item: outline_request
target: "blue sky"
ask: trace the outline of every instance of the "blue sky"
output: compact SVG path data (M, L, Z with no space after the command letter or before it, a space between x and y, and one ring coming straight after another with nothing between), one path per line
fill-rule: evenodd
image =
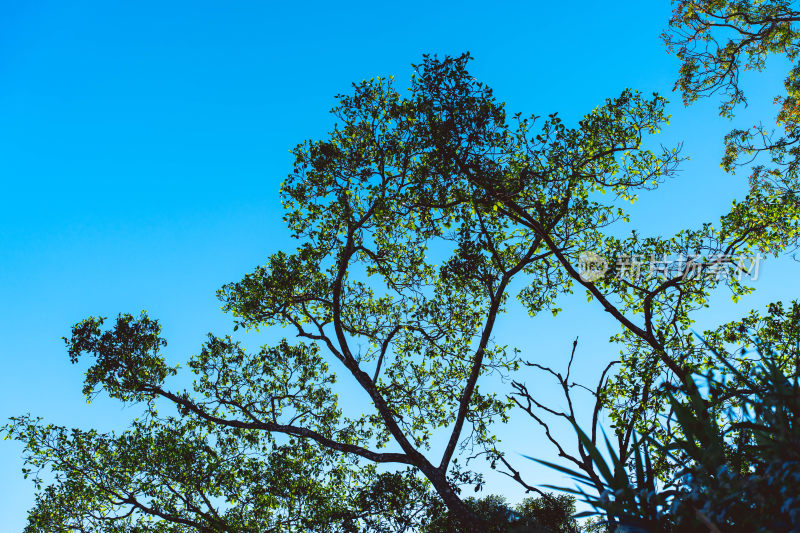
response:
M269 253L293 247L282 224L277 188L290 169L290 148L304 139L322 137L331 127L334 95L348 90L351 82L389 73L404 81L423 53L456 54L468 50L474 55L473 75L492 86L511 111L544 115L558 110L569 124L625 87L670 95L673 121L659 140L669 145L681 141L690 160L679 177L634 208L634 222L659 234L716 218L745 190L744 175L728 176L720 172L721 138L732 124L717 117L714 101L684 109L671 89L678 65L658 40L670 13L669 2L505 2L307 3L299 7L261 2L45 1L5 0L0 12L0 418L29 412L57 424L105 428L122 427L133 411L102 399L88 407L80 393L83 367L69 365L61 339L81 317L147 310L163 322L171 360L182 361L199 347L206 332L228 333L231 320L220 312L214 291L263 262ZM531 323L519 312L504 318L498 331L552 362L567 356L572 337L582 335L578 356L587 379L615 353L605 342L617 328L578 295L564 315ZM19 446L5 441L0 448L0 531L21 531L34 488L20 477ZM710 325L787 294L784 281L793 265L777 262L764 266L757 294L736 308L724 302L702 318ZM516 427L502 430L510 449L544 457L551 453L520 416ZM779 91L780 71L744 79L752 93L767 102ZM522 492L499 476L490 476L488 490L518 497ZM757 101L733 125L742 125L773 110ZM525 464L532 481L552 481L552 475Z

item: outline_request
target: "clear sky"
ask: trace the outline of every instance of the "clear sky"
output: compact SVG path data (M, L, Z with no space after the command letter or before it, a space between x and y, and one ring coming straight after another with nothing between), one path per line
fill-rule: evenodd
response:
M259 2L74 0L70 2L3 0L0 4L0 378L0 419L28 412L64 426L120 428L133 412L103 399L88 406L80 393L84 367L70 365L61 339L73 323L89 315L109 315L146 309L163 323L171 361L183 361L200 346L206 332L229 333L231 320L220 312L214 293L221 284L238 279L276 250L294 248L282 223L277 188L290 169L290 148L304 139L322 137L334 123L327 111L354 80L389 74L406 81L422 53L473 53L472 73L491 86L512 112L544 114L559 111L569 124L625 87L670 95L673 123L659 140L667 145L682 141L690 160L681 175L634 209L634 222L658 234L716 219L745 188L744 175L726 176L719 169L722 136L733 124L717 117L714 101L683 109L671 88L678 65L658 40L671 11L668 1L387 2L274 4ZM617 328L578 294L563 316L532 322L517 312L501 320L498 333L543 360L556 363L567 354L573 337L582 336L577 359L588 380L616 351L605 342ZM7 442L0 444L0 531L21 531L34 488L20 476L20 446ZM726 303L704 316L710 325L773 299L792 297L785 279L793 265L766 264L756 294L737 309ZM522 417L501 432L511 451L546 457L551 452ZM744 79L755 95L767 102L778 92L780 75ZM499 476L490 476L488 490L518 498L521 491ZM743 125L772 108L755 103L733 125ZM524 464L532 482L553 482L553 475Z

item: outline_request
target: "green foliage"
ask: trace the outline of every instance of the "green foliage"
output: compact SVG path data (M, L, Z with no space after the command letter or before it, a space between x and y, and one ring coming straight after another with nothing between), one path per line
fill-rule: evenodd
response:
M252 272L217 293L236 330L282 326L299 338L252 350L233 338L211 335L187 367L195 375L192 390L173 390L168 379L178 371L166 363L159 323L147 316L122 315L107 329L101 317L77 323L67 344L71 361L89 361L83 392L89 397L102 392L125 402L142 402L146 415L119 436L69 430L24 417L13 419L4 433L26 444L27 469L52 473L31 514L29 530L162 531L401 531L421 526L428 511L435 513L429 526L483 532L529 517L537 526L569 531L571 500L532 500L512 512L501 499L468 500L459 496L462 485L482 488L482 477L458 464L458 455L487 456L508 466L492 426L507 422L516 400L482 386L486 374L511 375L522 363L517 350L496 338L495 326L514 296L534 318L542 311L557 313L560 296L579 288L620 324L621 365L610 381L604 372L596 391L597 407L609 410L619 451L607 465L598 447L596 431L578 432L580 457L569 457L593 487L614 492L615 518L636 507L636 520L660 520L668 500L653 485L679 468L662 457L652 466L644 442L662 442L665 450L680 440L658 424L658 415L672 406L677 417L682 405L660 381L679 383L694 402L693 374L710 368L708 352L691 337L692 311L708 306L712 291L726 285L735 301L752 290L738 276L715 276L720 269L736 269L734 258L759 251L782 252L796 241L798 201L787 182L758 185L715 226L709 223L668 237L620 236L616 224L629 219L625 207L672 175L681 159L677 149L646 150L646 139L668 122L664 98L627 89L598 106L570 128L557 116L509 115L490 89L468 72L469 53L456 57L423 57L406 92L396 89L392 78L365 80L337 99L335 128L324 138L296 145L292 171L280 188L286 226L298 242L295 252L277 251ZM661 257L665 255L697 258L683 269L661 275L626 277L622 263L626 257ZM749 400L731 395L696 426L682 413L684 437L701 435L711 444L723 428L702 426L722 415L722 405L743 409ZM680 2L673 25L694 24L696 14L727 2ZM595 278L584 278L580 266L587 251L605 258L612 268ZM685 50L685 91L712 89L719 80L692 86L698 65ZM764 35L770 52L792 36L781 23ZM528 410L555 443L549 428L532 411L544 406L525 389ZM355 413L344 412L338 398L351 394L364 408ZM577 424L571 401L567 411L547 411ZM775 1L743 6L754 9L786 7ZM569 377L551 371L569 397ZM163 405L176 408L177 416L160 416ZM631 460L637 483L626 482Z
M561 490L581 496L582 500L604 514L611 529L622 526L631 530L661 533L664 512L669 504L669 492L663 493L655 490L655 479L648 451L642 444L643 440L635 440L633 444L633 461L635 468L633 477L628 471L626 458L621 458L607 438L605 442L608 460L590 437L575 424L574 428L587 453L587 460L591 462L600 475L599 479L595 476L550 462L528 457L532 460L569 475L583 487ZM577 516L589 516L596 513L586 512ZM592 494L596 490L599 494Z
M40 488L47 477L50 483L38 494L25 533L61 531L209 531L243 532L262 531L330 532L351 531L393 532L409 526L429 496L429 488L407 472L377 474L371 469L358 469L302 441L293 440L281 445L265 443L247 444L247 440L184 425L173 419L170 424L135 421L121 436L40 424L38 420L15 418L8 435L25 443L26 471Z
M763 70L768 54L785 54L790 61L794 61L798 55L796 44L798 36L794 23L798 21L792 2L787 0L677 0L670 23L670 30L664 37L671 51L675 53L682 62L679 78L675 86L681 90L687 104L717 91L723 91L725 98L721 108L722 113L729 116L736 105L747 101L739 85L739 78L742 70Z
M166 340L160 337L161 327L157 320L150 319L144 311L138 320L128 314L119 315L112 329L105 331L101 329L105 321L104 317L91 317L75 325L70 339L64 339L67 345L70 359L74 364L83 353L91 353L97 362L87 371L83 392L88 398L99 392L98 387L102 387L110 396L125 401L143 400L153 396L148 386L162 383L167 376L176 375L176 369L167 366L160 351L166 344Z
M780 106L775 118L782 131L778 134L760 123L748 129L734 129L725 138L726 145L722 165L725 170L732 172L736 167L756 162L751 169L750 180L751 190L746 206L735 207L729 218L741 225L746 218L754 231L743 234L742 238L762 240L762 249L777 252L797 246L797 218L800 151L800 66L797 62L800 40L797 24L800 20L800 12L794 2L786 0L678 0L675 5L669 31L663 35L669 47L681 61L680 76L676 84L687 104L716 93L723 93L720 114L732 118L737 105L748 102L740 86L740 75L745 71L762 71L770 55L782 56L791 66L784 82L786 93L773 101ZM774 219L774 231L759 228L758 221ZM768 157L768 163L756 159L762 154Z
M606 517L612 529L619 527L650 533L695 531L766 532L793 531L800 528L800 368L797 305L794 301L789 314L778 304L769 305L769 317L757 318L753 313L739 325L735 334L729 326L721 328L731 342L746 334L748 323L761 325L748 340L756 346L759 357L739 364L728 355L708 347L722 368L703 377L705 395L697 387L670 394L671 414L664 422L669 439L644 438L635 442L629 460L620 459L609 442L607 459L579 427L574 426L603 480L599 486L586 473L539 461L569 474L578 482L598 492L579 489L576 493ZM654 454L670 462L675 476L663 482L656 480L649 466Z
M412 471L407 483L425 481L467 530L482 531L485 527L459 496L460 485L482 486L481 477L457 465L458 453L494 454L498 444L491 425L507 422L511 400L480 385L482 376L493 371L505 376L520 366L517 351L495 341L494 328L510 297L517 296L532 315L555 308L556 299L580 279L576 266L582 251L606 243L602 228L627 217L618 202L634 201L638 191L651 189L672 172L679 159L676 150L644 150L643 137L656 132L666 120L664 99L627 90L591 111L574 127L567 127L557 115L509 118L491 90L468 73L469 54L456 57L423 57L406 92L397 91L391 78L365 80L337 99L337 124L325 139L305 141L294 149L294 168L281 188L286 224L299 243L295 253L277 252L240 281L223 286L218 295L238 328L287 327L304 343L282 342L251 351L229 337L211 336L188 366L195 375L193 390L171 390L167 378L176 373L159 352L165 343L156 320L121 315L113 326L103 330L103 319L90 318L76 326L68 342L71 361L90 358L84 392L146 403L149 432L174 435L214 450L222 445L243 447L260 470L270 467L271 453L286 439L314 450L309 459L310 476L320 482L312 491L332 507L361 501L329 485L329 471L353 476L354 491L377 485L369 474L379 464ZM148 480L150 505L138 506L124 497L100 501L98 509L158 528L190 519L213 531L225 528L210 518L249 505L252 478L203 502L171 495L169 478L152 475L144 465L127 478L114 478L110 460L96 464L97 474L76 486L77 462L47 462L47 467L64 475L49 488L80 510L92 483L126 487L141 476ZM40 432L49 435L51 427L17 418L5 431L30 445L28 460L38 462ZM337 397L357 389L363 411L344 413ZM99 435L85 447L121 448L118 437ZM53 453L64 455L83 441L55 439ZM177 407L177 418L159 416L164 403ZM289 514L293 502L282 500L276 512ZM442 451L431 451L435 436L447 443ZM146 442L150 433L132 432L134 442Z
M542 529L549 530L555 533L569 533L579 529L573 517L576 513L574 496L545 492L542 496L525 498L515 506L515 514L519 522L532 528L536 526Z
M575 497L544 492L540 497L524 499L514 507L510 507L503 496L492 495L481 498L467 498L465 501L475 515L480 517L488 524L490 533L576 533L581 530L576 520L572 517L575 513ZM456 517L441 504L434 504L429 510L425 524L421 529L421 533L449 533L461 530L462 526Z

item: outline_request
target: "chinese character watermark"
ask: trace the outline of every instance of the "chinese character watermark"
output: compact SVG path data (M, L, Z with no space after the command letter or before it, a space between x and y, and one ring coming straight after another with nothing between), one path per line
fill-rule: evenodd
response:
M607 260L595 252L585 251L579 255L579 268L581 279L590 282L599 281L611 270L616 278L634 282L643 280L679 278L692 279L704 276L711 277L717 280L731 280L742 281L746 276L752 281L758 280L760 263L763 258L759 253L753 256L725 254L700 255L630 254L617 256L612 269Z

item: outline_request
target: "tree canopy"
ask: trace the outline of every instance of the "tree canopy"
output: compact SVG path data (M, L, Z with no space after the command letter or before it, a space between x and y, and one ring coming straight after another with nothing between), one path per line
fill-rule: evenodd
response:
M713 292L726 287L734 301L753 290L743 279L756 253L786 254L797 246L798 214L794 68L777 118L786 134L776 140L762 132L732 131L723 165L731 171L745 154L770 153L773 167L754 166L750 192L717 220L664 237L621 233L620 224L630 219L625 207L675 174L682 158L679 148L652 148L652 139L668 121L665 98L628 89L588 113L572 128L557 116L509 114L490 88L469 73L470 54L453 57L423 56L405 91L398 90L393 77L365 80L337 98L335 127L323 139L304 142L293 149L294 167L280 189L286 225L297 242L296 250L273 253L262 266L218 290L219 298L238 330L286 327L294 337L251 351L237 335L211 335L187 363L195 382L189 391L171 386L179 369L167 363L159 321L148 316L91 317L75 325L66 343L72 362L89 360L83 391L145 406L145 414L120 434L72 430L29 417L14 418L4 432L25 444L26 468L40 488L26 531L452 531L486 532L513 526L571 530L573 501L547 493L522 478L493 431L520 407L544 433L561 456L601 493L608 488L608 470L598 458L599 412L610 415L621 469L639 459L644 434L668 447L683 438L661 422L665 414L698 395L696 375L719 367L715 354L738 371L754 368L734 345L756 337L785 348L796 342L796 322L783 322L776 307L707 333L701 342L692 334L693 312L707 306ZM762 69L767 53L783 53L794 62L797 17L787 2L679 2L665 37L683 62L677 86L688 103L717 90L725 91L724 114L746 100L738 85L739 69ZM563 295L578 290L618 322L621 357L600 376L590 432L578 432L575 451L550 430L549 416L577 423L568 361L566 375L521 357L512 339L497 339L496 323L515 297L534 320L542 313L558 314ZM464 457L485 458L540 497L513 510L500 499L465 499L461 487L482 487L482 477L463 463ZM481 386L489 373L511 376L523 365L549 372L566 394L567 409L556 409L519 380L507 392ZM699 425L751 400L720 392L726 399L697 412ZM648 464L651 486L680 470L663 456ZM682 257L679 267L644 273L637 258ZM340 398L355 391L369 401L359 414L343 409ZM796 365L796 351L775 367L785 375ZM586 273L587 258L606 261L602 270ZM724 385L732 391L747 383L745 374ZM719 45L715 32L724 30L731 40Z

